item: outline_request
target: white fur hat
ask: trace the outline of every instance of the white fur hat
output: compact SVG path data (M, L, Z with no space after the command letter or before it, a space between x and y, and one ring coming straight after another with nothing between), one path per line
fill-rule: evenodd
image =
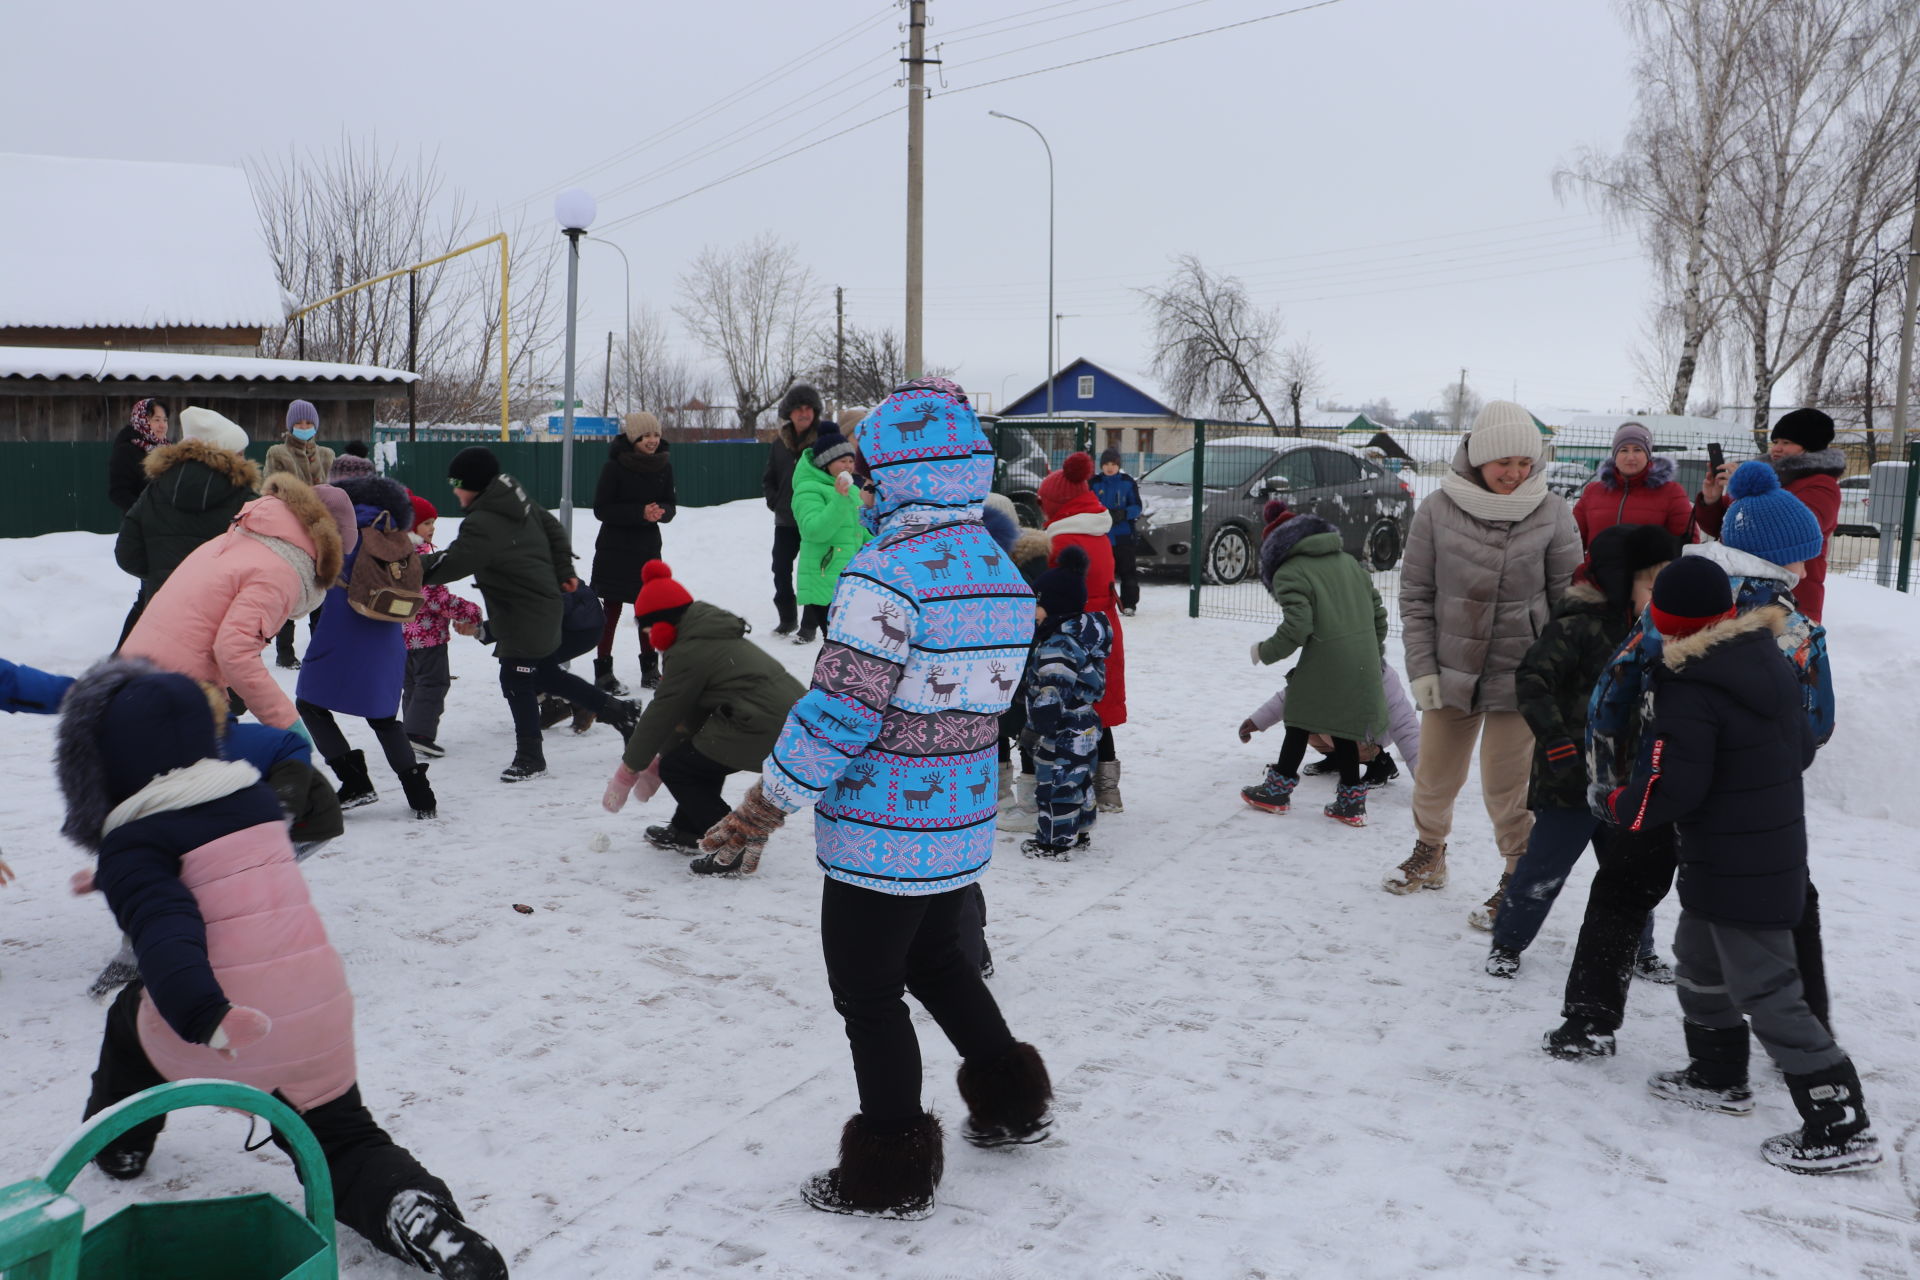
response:
M1511 401L1495 400L1485 404L1476 417L1468 442L1468 462L1476 468L1501 458L1525 456L1538 463L1541 459L1544 447L1543 440L1531 414L1523 407Z
M182 411L179 417L183 439L198 439L216 448L242 454L249 443L249 437L245 430L217 412L197 407L189 407Z

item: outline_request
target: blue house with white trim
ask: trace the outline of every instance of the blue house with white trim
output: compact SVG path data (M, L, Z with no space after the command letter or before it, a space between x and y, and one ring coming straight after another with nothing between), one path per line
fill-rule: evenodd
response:
M1186 450L1192 443L1191 420L1178 413L1154 382L1140 375L1114 370L1082 357L1069 361L1052 378L1055 418L1096 421L1097 449L1119 448L1130 468L1151 465L1151 459ZM1047 413L1047 383L1042 383L1011 401L1000 418L1044 421Z

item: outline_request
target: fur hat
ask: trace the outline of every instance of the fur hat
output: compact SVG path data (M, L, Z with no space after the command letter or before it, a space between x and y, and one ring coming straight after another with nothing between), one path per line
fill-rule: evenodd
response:
M1770 440L1785 440L1799 445L1808 452L1821 452L1831 447L1835 434L1835 424L1829 415L1817 409L1803 407L1788 412L1772 427Z
M1640 422L1629 422L1621 425L1614 434L1609 455L1616 455L1624 447L1631 445L1637 446L1650 456L1653 452L1653 440L1651 431Z
M95 664L74 683L63 700L57 736L56 771L68 811L62 833L89 850L98 850L105 821L114 808L162 774L218 755L218 730L208 692L188 676L163 671L145 659L110 657Z
M655 559L644 564L642 571L642 585L635 602L634 611L638 624L648 628L648 639L654 648L663 651L671 647L677 637L677 622L693 602L693 597L672 575L671 569L664 561Z
M1723 518L1720 539L1727 546L1780 566L1819 558L1825 547L1825 538L1812 511L1797 498L1783 490L1773 466L1765 460L1751 460L1739 465L1726 485L1730 504Z
M216 448L242 454L250 441L246 431L219 413L199 407L188 407L181 412L180 419L183 439L197 439Z
M342 557L351 554L357 545L358 537L358 526L353 500L344 489L331 484L313 485L312 491L326 509L340 533Z
M1045 610L1049 620L1054 621L1086 611L1087 602L1086 574L1090 563L1086 552L1080 547L1069 545L1061 551L1054 566L1041 574L1035 585L1036 602Z
M1632 524L1615 524L1595 535L1589 548L1582 574L1590 584L1605 595L1610 605L1624 612L1631 608L1634 577L1642 570L1669 563L1680 556L1680 541L1662 527Z
M794 411L803 406L813 409L815 425L824 417L824 407L822 399L818 391L810 385L798 382L788 390L779 404L778 417L782 422L790 422Z
M1074 452L1064 460L1061 467L1044 478L1038 490L1038 497L1046 518L1051 521L1065 515L1078 514L1082 511L1102 511L1106 510L1090 494L1089 481L1094 472L1093 458L1085 452Z
M417 494L411 494L410 498L413 514L413 527L417 528L424 523L437 519L437 508L425 498Z
M827 422L822 425L815 437L812 447L814 465L823 470L836 459L853 456L857 447L845 437L835 423Z
M344 480L359 478L372 477L376 475L376 468L370 459L352 454L344 453L336 456L331 465L328 478L329 483L337 483Z
M483 446L471 446L457 453L448 464L448 477L457 482L458 487L473 492L484 490L502 471L498 458L491 450Z
M1677 639L1690 635L1733 615L1735 611L1730 579L1719 565L1704 557L1686 556L1671 562L1656 578L1648 611L1651 620L1664 638Z
M648 411L635 411L624 416L622 423L622 432L630 440L636 442L644 436L661 434L661 427L657 416Z
M1511 401L1497 400L1489 402L1479 411L1468 439L1468 461L1471 466L1479 467L1502 458L1524 456L1538 463L1543 454L1543 440L1531 414L1523 407Z
M286 428L290 430L302 423L317 427L319 419L314 405L307 400L294 400L288 406L285 419Z

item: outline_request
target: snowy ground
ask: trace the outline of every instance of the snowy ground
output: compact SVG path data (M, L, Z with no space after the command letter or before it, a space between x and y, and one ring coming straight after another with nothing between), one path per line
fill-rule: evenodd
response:
M1815 767L1813 825L1838 1029L1860 1066L1889 1162L1872 1177L1801 1180L1763 1165L1756 1144L1794 1122L1783 1085L1759 1066L1755 1119L1677 1112L1645 1094L1644 1076L1678 1061L1681 1039L1671 989L1637 986L1617 1059L1576 1066L1544 1058L1590 869L1583 867L1513 983L1480 974L1485 941L1465 920L1498 877L1488 824L1471 791L1460 807L1451 888L1406 899L1379 892L1378 874L1411 847L1407 780L1375 796L1371 827L1355 832L1319 817L1325 784L1308 781L1291 817L1248 811L1235 795L1277 747L1274 734L1241 747L1232 726L1271 691L1278 673L1247 668L1253 625L1186 619L1184 587L1153 586L1127 629L1132 722L1120 732L1129 812L1100 821L1095 852L1062 866L1023 860L1005 836L987 883L996 991L1016 1032L1046 1053L1060 1094L1057 1139L1018 1153L983 1153L951 1141L937 1215L923 1224L874 1224L806 1210L794 1184L827 1162L855 1096L841 1028L828 1002L815 929L819 883L803 820L777 835L756 878L703 882L637 837L667 799L611 819L596 803L618 749L611 730L549 738L555 778L511 789L495 781L512 750L487 651L458 641L436 822L413 821L381 767L382 803L351 815L350 834L305 868L358 995L361 1084L378 1117L446 1179L524 1277L687 1275L954 1277L1919 1276L1920 884L1911 710L1920 700L1920 603L1855 581L1833 581L1828 602L1841 695L1839 734ZM64 893L81 855L58 839L49 719L20 716L0 732L0 845L22 878L0 894L0 1182L35 1173L79 1118L103 1013L81 993L117 940L104 904ZM132 593L102 536L66 534L0 544L0 654L73 673L113 636ZM89 1170L75 1189L96 1210L140 1199L292 1188L273 1149L246 1156L238 1118L205 1112L176 1117L142 1183L124 1188ZM666 531L670 562L695 592L767 626L763 508L688 510ZM924 1023L928 1104L955 1125L954 1054ZM417 1275L342 1235L347 1276ZM804 673L808 653L776 642L773 652ZM619 667L637 678L630 630Z

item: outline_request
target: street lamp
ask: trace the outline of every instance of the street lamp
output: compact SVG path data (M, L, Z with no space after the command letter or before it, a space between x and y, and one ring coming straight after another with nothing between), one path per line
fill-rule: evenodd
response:
M578 264L580 238L591 224L597 212L596 203L590 194L578 188L569 188L555 197L554 210L556 219L569 241L565 348L564 355L561 522L571 541L573 504L572 496Z
M1050 145L1041 131L1033 123L990 109L989 116L1021 124L1034 131L1045 147L1049 166L1048 247L1049 251L1047 317L1047 354L1046 377L1048 418L1054 417L1055 348L1054 325L1054 162Z

